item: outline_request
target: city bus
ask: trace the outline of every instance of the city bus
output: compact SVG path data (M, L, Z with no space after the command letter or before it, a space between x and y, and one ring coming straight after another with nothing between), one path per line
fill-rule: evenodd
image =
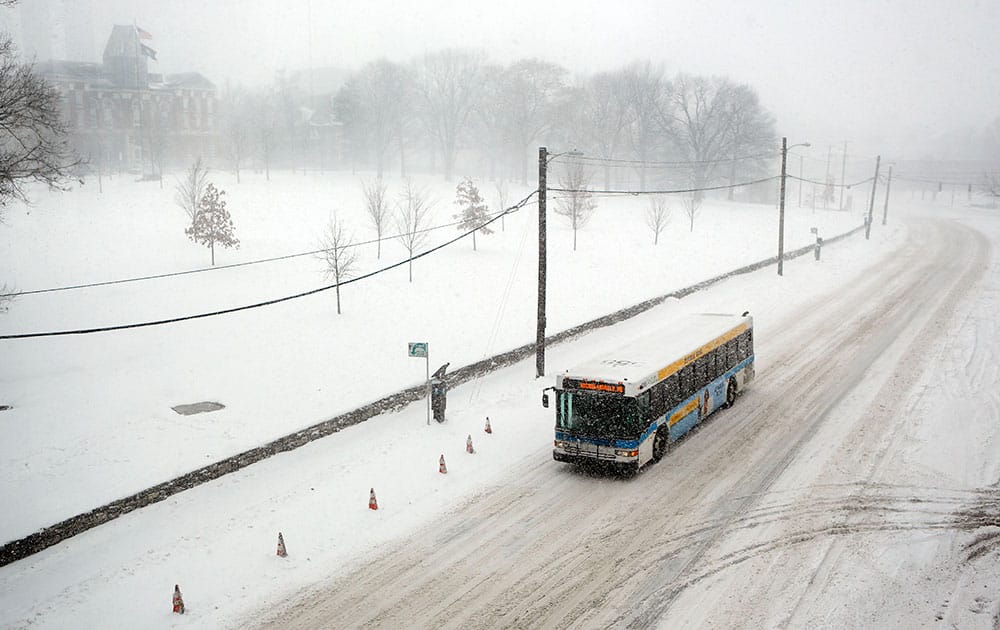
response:
M556 419L553 458L562 462L605 462L629 472L637 472L644 464L661 460L669 447L717 409L730 407L754 377L753 322L749 312L740 315L711 313L686 316L658 332L639 339L607 355L588 361L557 376L556 385L543 391L543 407L549 407L548 389L554 391Z

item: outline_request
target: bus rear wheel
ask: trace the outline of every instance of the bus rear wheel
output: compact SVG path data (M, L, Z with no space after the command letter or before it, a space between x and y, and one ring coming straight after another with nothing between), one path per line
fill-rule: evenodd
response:
M736 399L737 395L737 386L735 380L730 380L727 389L726 400L724 404L724 408L728 408L732 407Z
M654 437L652 457L654 462L660 461L665 454L668 446L669 438L669 431L665 428L659 428Z

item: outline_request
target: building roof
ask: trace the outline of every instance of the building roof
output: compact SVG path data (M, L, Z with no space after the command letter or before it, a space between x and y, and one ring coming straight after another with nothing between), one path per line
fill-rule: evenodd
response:
M165 85L171 88L180 88L215 89L216 86L211 81L201 74L197 72L187 72L183 73L169 74L165 76Z
M92 62L87 62L53 60L39 63L35 66L38 73L43 77L55 80L72 81L81 81L95 84L110 85L110 81L106 75L101 64Z
M128 25L114 25L103 54L104 58L113 57L139 57L141 54L139 45L140 43L135 27Z

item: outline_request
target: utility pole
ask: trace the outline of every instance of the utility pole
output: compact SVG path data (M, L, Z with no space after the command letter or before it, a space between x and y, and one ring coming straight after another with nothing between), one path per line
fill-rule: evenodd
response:
M880 156L877 156L876 162L875 173L873 180L873 184L868 214L866 224L866 240L870 240L870 235L875 198L879 173L880 160Z
M883 217L882 225L886 225L887 221L887 214L889 202L889 197L891 185L892 173L892 166L890 165L888 172L886 193L885 194L885 199Z
M546 191L547 162L548 160L546 147L540 147L538 157L538 273L537 306L536 359L536 377L542 377L544 373L546 306L545 302L546 292Z
M785 196L786 173L787 141L786 137L782 137L781 162L781 170L779 204L779 223L778 246L778 255L777 272L779 276L783 276L783 245Z
M798 207L801 208L802 206L802 197L803 175L803 156L799 154L799 173L798 196Z
M842 171L841 178L840 195L838 207L838 210L843 211L843 199L846 180L846 169L847 147L847 142L845 139L844 144L844 148L842 162Z
M824 187L829 187L830 175L830 169L832 154L832 145L828 145L828 156L826 168L826 178L824 182ZM823 206L825 210L828 206L828 200L825 194L826 190L824 189L824 202Z

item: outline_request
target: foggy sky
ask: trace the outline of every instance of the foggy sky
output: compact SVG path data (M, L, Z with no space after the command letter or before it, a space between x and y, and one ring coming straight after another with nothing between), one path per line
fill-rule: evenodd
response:
M113 23L135 23L153 34L159 60L150 69L168 72L198 70L221 86L226 80L247 85L269 82L277 70L327 66L355 69L380 55L399 62L444 46L484 48L496 62L532 55L556 62L579 74L611 69L638 59L663 63L669 77L678 72L724 75L755 87L790 143L811 142L813 154L825 156L827 145L850 141L849 152L867 156L879 151L907 158L920 157L929 137L949 136L957 130L984 127L1000 115L1000 47L994 42L1000 27L1000 3L995 0L859 0L817 1L687 0L622 0L618 2L507 0L490 4L476 0L351 1L293 0L282 2L256 0L105 0L96 11L97 40L102 46Z

